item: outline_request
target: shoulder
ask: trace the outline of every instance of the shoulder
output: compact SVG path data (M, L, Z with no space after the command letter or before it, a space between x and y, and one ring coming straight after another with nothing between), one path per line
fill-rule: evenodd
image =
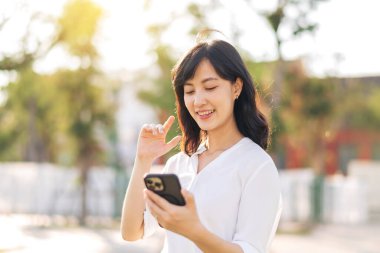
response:
M257 144L250 139L245 137L242 141L242 145L239 147L238 152L239 159L247 164L259 166L268 163L273 163L273 161L270 155L263 149Z
M263 149L257 144L248 138L244 138L240 146L236 151L236 164L238 165L238 169L240 176L246 180L253 177L258 174L265 169L265 174L269 173L274 177L278 177L277 169L270 155Z
M177 173L179 168L183 167L184 165L188 163L188 161L190 158L187 154L181 151L181 152L178 153L170 157L166 162L164 172L169 173Z

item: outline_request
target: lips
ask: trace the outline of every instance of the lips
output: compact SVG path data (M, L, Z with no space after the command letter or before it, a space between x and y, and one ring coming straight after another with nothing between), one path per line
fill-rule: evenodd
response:
M215 110L204 110L196 112L197 115L202 119L206 119L210 117Z

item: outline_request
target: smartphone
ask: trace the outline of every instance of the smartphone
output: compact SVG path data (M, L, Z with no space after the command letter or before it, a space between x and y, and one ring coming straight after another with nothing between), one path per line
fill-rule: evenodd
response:
M177 175L173 174L156 174L150 173L152 174L147 174L144 178L144 183L145 181L146 188L154 192L160 196L164 198L169 202L176 205L183 206L185 205L185 201L181 193L181 186Z

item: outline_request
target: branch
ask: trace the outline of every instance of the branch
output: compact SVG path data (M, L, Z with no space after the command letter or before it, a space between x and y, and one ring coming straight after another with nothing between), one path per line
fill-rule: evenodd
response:
M35 60L44 57L58 42L58 35L56 34L51 41L47 43L49 45L44 46L42 41L37 41L37 46L35 50L31 52L27 49L28 43L31 36L31 30L30 28L33 23L38 20L44 22L54 22L54 20L51 16L40 13L35 13L31 18L26 27L26 32L21 39L21 51L13 55L4 55L0 61L0 70L8 70L6 71L14 70L18 70L26 67L31 65ZM0 29L2 28L9 19L9 18L0 21Z

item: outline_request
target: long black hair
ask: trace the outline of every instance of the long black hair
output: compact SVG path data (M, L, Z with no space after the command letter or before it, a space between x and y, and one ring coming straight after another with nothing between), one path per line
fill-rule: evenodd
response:
M185 105L184 98L184 85L187 80L192 79L199 64L203 59L208 59L220 77L231 82L231 84L236 82L237 78L241 78L243 85L242 90L234 106L234 116L239 130L244 136L249 138L264 149L267 149L269 140L269 128L268 123L264 116L257 107L256 98L256 91L251 77L241 57L235 48L227 42L222 40L213 40L199 43L190 50L185 55L175 66L172 71L172 81L176 96L176 104L179 123L183 136L181 148L186 154L191 155L196 151L204 136L204 134L190 114Z

